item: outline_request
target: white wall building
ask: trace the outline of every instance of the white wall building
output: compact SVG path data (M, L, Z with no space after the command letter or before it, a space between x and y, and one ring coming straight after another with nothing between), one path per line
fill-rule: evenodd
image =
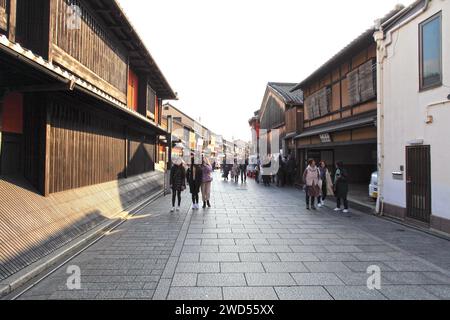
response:
M378 45L378 95L379 181L380 196L379 211L383 210L384 214L439 231L450 234L450 0L421 0L404 9L393 19L382 25L375 35Z

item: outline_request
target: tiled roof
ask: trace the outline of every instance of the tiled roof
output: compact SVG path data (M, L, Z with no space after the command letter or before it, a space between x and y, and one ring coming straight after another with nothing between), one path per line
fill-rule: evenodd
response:
M297 85L294 83L281 83L269 82L268 86L278 93L285 103L289 104L293 104L302 105L303 103L303 93L300 89L294 92L290 91Z

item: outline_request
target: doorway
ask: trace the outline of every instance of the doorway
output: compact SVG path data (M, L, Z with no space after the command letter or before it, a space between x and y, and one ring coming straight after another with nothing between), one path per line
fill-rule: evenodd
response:
M406 148L406 185L407 217L414 220L429 224L430 223L432 207L431 204L431 159L430 146L411 146Z

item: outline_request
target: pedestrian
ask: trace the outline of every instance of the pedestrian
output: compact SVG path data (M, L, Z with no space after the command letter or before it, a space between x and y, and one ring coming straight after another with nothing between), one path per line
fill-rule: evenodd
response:
M278 163L277 182L277 186L280 187L284 187L285 185L286 168L286 164L282 155L280 153Z
M349 211L348 198L347 200L349 190L348 181L348 175L347 171L344 166L343 162L340 161L336 163L336 169L334 181L334 191L337 201L337 206L335 210L337 212L341 212L341 207L342 201L344 205L344 209L343 213L348 213Z
M271 170L272 162L270 157L268 156L267 156L265 161L263 161L263 163L261 167L261 173L264 186L269 187L270 187L272 178L271 175Z
M231 175L232 181L234 178L234 182L237 183L239 182L239 177L240 169L236 159L234 160L234 164L231 171Z
M246 183L247 177L247 170L249 163L249 161L247 157L241 165L240 164L240 168L241 184Z
M315 203L315 199L320 197L320 188L319 184L320 176L319 170L316 164L315 160L311 159L308 162L308 166L305 171L303 175L303 180L305 185L306 199L306 206L307 210L316 210Z
M199 195L202 182L202 169L200 165L195 164L194 154L191 154L191 163L189 169L188 167L187 175L187 179L192 197L192 204L193 202L192 209L194 210L198 210L199 208Z
M222 177L224 178L224 181L228 181L229 177L229 171L230 173L229 166L227 163L226 157L225 156L223 162L222 167L223 173Z
M185 181L186 177L186 173L182 159L178 158L174 160L174 163L170 171L170 187L172 191L172 207L171 212L175 211L176 198L178 198L178 204L176 208L176 212L180 211L181 201L181 193L186 189L186 185Z
M332 196L334 195L333 188L333 184L330 172L329 171L326 162L322 160L319 165L320 176L320 180L322 184L321 189L321 194L319 198L318 208L319 206L319 208L323 206L324 206L324 201L326 200L327 196Z
M286 181L289 186L293 186L294 185L295 173L295 168L296 166L294 157L291 155L289 155L289 157L288 161L286 165Z
M213 179L212 174L213 170L208 159L204 157L202 163L202 179L201 190L203 202L203 209L205 209L207 205L209 209L210 207L211 209L210 198L211 190L211 186Z

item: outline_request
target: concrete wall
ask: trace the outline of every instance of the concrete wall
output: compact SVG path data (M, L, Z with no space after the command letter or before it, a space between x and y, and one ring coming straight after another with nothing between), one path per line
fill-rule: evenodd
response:
M385 112L384 143L384 189L383 196L386 203L402 208L406 208L406 189L405 176L402 180L394 179L392 173L400 170L400 166L405 166L405 148L412 140L423 139L425 145L431 145L432 216L450 219L450 210L448 210L448 202L450 198L450 153L449 149L450 101L446 98L450 93L450 0L436 0L431 2L427 11L408 24L392 34L392 43L387 50L387 58L384 63L383 96ZM443 80L444 85L434 89L420 92L419 87L419 24L442 10ZM435 121L431 124L426 123L427 115L432 115ZM434 106L429 106L437 102L444 102Z

